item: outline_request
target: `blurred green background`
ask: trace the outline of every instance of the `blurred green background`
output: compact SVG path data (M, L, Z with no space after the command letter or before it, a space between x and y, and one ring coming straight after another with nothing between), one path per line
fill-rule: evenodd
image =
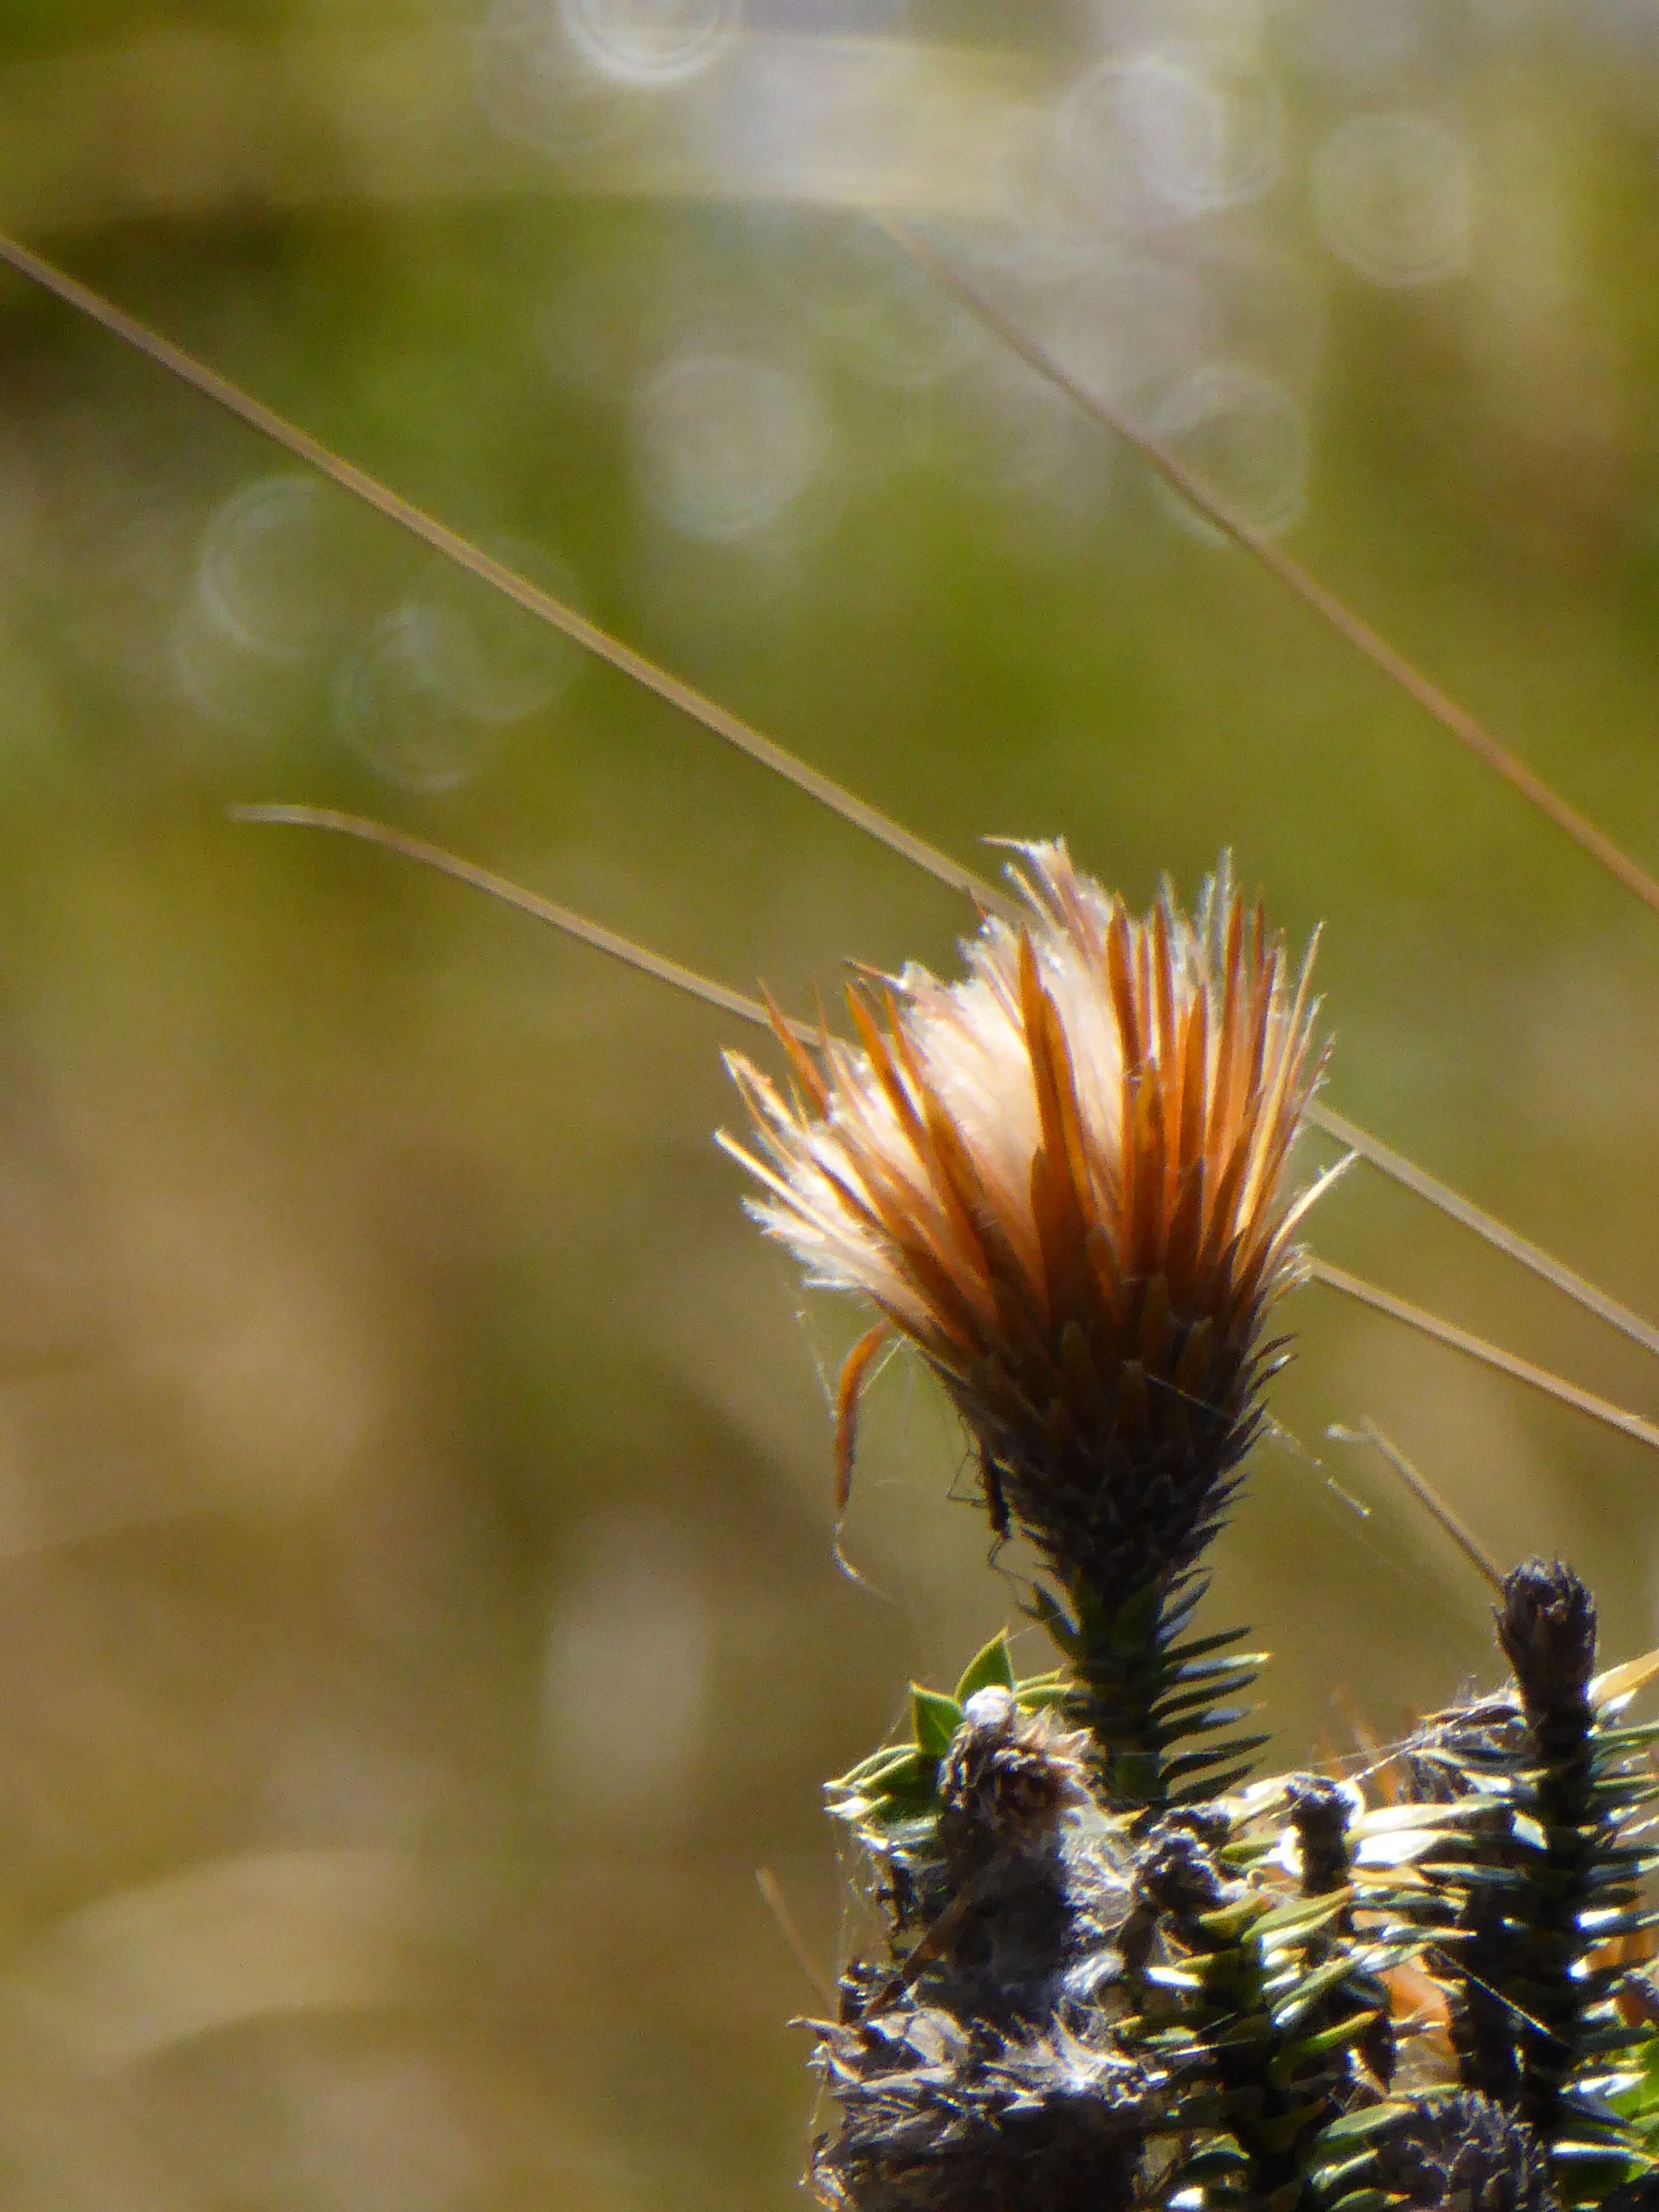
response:
M259 798L346 805L430 836L730 981L806 1009L848 958L948 963L970 916L943 890L309 481L161 372L9 277L0 285L0 2189L9 2206L600 2212L787 2204L803 2163L811 2087L784 2024L817 2002L756 1890L770 1868L831 1962L842 1881L817 1788L887 1729L912 1672L941 1680L1018 1602L950 1492L961 1442L923 1378L890 1369L874 1393L838 1571L823 1377L861 1322L811 1299L742 1221L737 1175L711 1144L732 1024L382 854L226 820ZM1224 845L1297 941L1321 922L1334 1103L1648 1311L1658 1310L1659 925L944 301L873 230L871 210L902 210L959 254L1084 380L1178 445L1632 851L1659 862L1659 12L1647 0L12 0L0 16L0 223L964 860L985 835L1063 833L1138 902L1165 871L1189 894ZM1309 1290L1297 1298L1302 1352L1217 1564L1216 1614L1252 1620L1279 1655L1268 1689L1277 1757L1347 1746L1352 1715L1386 1735L1492 1669L1483 1591L1370 1462L1327 1438L1373 1415L1497 1549L1566 1551L1597 1587L1617 1657L1655 1642L1658 1468L1632 1444ZM1358 1170L1317 1218L1320 1249L1621 1401L1659 1411L1644 1356Z

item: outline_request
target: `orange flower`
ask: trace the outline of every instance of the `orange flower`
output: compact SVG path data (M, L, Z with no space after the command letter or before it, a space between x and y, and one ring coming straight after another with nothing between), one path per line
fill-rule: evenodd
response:
M1018 1520L1069 1587L1087 1586L1109 1609L1189 1564L1213 1528L1261 1418L1261 1387L1283 1348L1263 1341L1263 1317L1300 1270L1294 1230L1321 1183L1291 1203L1281 1195L1286 1156L1323 1064L1311 1036L1308 961L1292 981L1283 944L1237 897L1224 865L1188 921L1167 892L1146 919L1133 918L1055 842L1027 846L1011 873L1028 910L1014 923L991 916L965 949L969 975L952 986L914 966L879 994L856 985L847 994L857 1047L824 1036L812 1054L777 1023L799 1088L791 1100L738 1054L727 1061L754 1120L760 1151L721 1139L765 1188L750 1212L803 1262L811 1281L863 1293L934 1367L976 1443L994 1525Z

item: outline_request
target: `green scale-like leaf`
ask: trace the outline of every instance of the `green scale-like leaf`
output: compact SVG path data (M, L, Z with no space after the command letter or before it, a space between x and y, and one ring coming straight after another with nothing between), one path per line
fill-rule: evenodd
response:
M945 1758L963 1718L962 1708L955 1698L912 1683L910 1692L911 1717L915 1740L920 1753L937 1762Z
M1016 1684L1006 1630L999 1632L969 1662L955 1686L954 1698L958 1708L964 1707L971 1696L982 1690L995 1687L1014 1692Z

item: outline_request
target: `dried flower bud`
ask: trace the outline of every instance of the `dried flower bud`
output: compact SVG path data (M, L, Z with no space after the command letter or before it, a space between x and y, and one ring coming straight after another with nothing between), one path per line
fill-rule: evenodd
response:
M821 1283L863 1293L932 1364L964 1417L978 1452L994 1526L1011 1512L1070 1589L1086 1587L1109 1612L1193 1561L1212 1531L1262 1416L1260 1390L1280 1350L1262 1339L1266 1313L1299 1272L1294 1231L1312 1193L1287 1206L1280 1194L1286 1156L1322 1064L1311 1040L1307 966L1292 980L1284 949L1219 876L1192 921L1166 897L1143 920L1079 872L1060 842L1027 847L1014 877L1027 908L1017 924L992 916L966 948L968 979L948 986L914 966L882 995L848 992L860 1050L825 1037L814 1057L780 1028L800 1091L792 1103L742 1058L729 1064L751 1112L764 1158L727 1143L767 1191L751 1210Z
M1468 2207L1468 2212L1559 2212L1559 2202L1551 2179L1547 2155L1531 2130L1490 2099L1474 2093L1459 2093L1419 2106L1395 2124L1379 2141L1378 2155L1383 2186L1404 2205L1417 2207Z
M1516 1567L1504 1581L1503 1606L1495 1611L1499 1641L1515 1674L1528 1718L1536 1725L1541 1718L1584 1705L1595 1661L1597 1616L1590 1593L1570 1567L1534 1559Z
M1100 2021L1054 2020L1042 2033L1006 2039L966 2027L949 2011L904 1994L856 2021L824 2029L816 2061L842 2116L837 2135L816 2148L811 2177L822 2203L853 2212L1018 2212L1037 2204L1049 2212L1125 2212L1133 2201L1149 2076L1139 2063L1120 2052Z
M985 1859L1000 1848L1029 1856L1053 1847L1065 1812L1088 1801L1086 1760L1090 1747L1087 1735L1065 1730L1046 1712L1023 1713L1011 1691L994 1686L971 1695L939 1777L940 1840L949 1859L960 1869Z
M1155 1824L1149 1831L1137 1870L1135 1892L1146 1906L1185 1931L1205 1914L1226 1904L1231 1893L1212 1854L1210 1847L1188 1822L1165 1820Z
M1303 1891L1309 1896L1322 1895L1345 1887L1351 1869L1346 1832L1355 1808L1350 1790L1324 1778L1309 1775L1292 1778L1288 1785L1291 1821L1299 1846Z

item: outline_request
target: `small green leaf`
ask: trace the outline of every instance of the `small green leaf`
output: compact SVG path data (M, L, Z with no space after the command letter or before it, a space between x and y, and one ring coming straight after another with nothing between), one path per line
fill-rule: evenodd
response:
M1599 1942L1613 1936L1644 1932L1659 1924L1659 1912L1613 1910L1603 1911L1591 1911L1580 1913L1578 1919L1580 1932Z
M1003 1630L987 1644L969 1663L956 1686L955 1698L959 1706L965 1706L969 1697L985 1688L998 1687L1012 1692L1016 1686L1006 1631Z
M1202 1780L1170 1791L1170 1800L1175 1804L1204 1803L1224 1796L1237 1785L1247 1780L1255 1771L1255 1761L1246 1759L1235 1766L1218 1774L1211 1774ZM1236 1751L1241 1747L1236 1743L1225 1747Z
M1267 1733L1237 1737L1206 1750L1186 1754L1168 1762L1164 1770L1165 1785L1216 1766L1228 1758L1255 1752L1272 1740ZM1222 1778L1212 1777L1206 1783L1204 1795L1218 1794L1224 1785Z
M1362 2142L1410 2113L1413 2108L1405 2103L1389 2101L1340 2115L1322 2129L1315 2146L1322 2155L1327 2149Z
M1273 2074L1277 2086L1285 2086L1312 2063L1357 2041L1382 2014L1376 2010L1358 2013L1334 2027L1310 2037L1284 2051L1273 2063Z
M1258 1896L1250 1895L1200 1915L1198 1923L1204 1932L1219 1943L1235 1944L1261 1918L1265 1908Z
M914 1759L916 1752L914 1742L885 1747L825 1786L831 1790L878 1791L884 1786L887 1777L897 1768Z
M1329 1923L1348 1909L1352 1900L1341 1894L1294 1898L1266 1911L1260 1922L1258 1933L1265 1943L1275 1943L1291 1938L1303 1939Z
M911 1802L929 1802L937 1793L938 1761L933 1755L919 1748L908 1751L898 1763L884 1771L878 1784L868 1786L866 1794L872 1797L901 1799Z
M1253 1632L1246 1626L1171 1645L1164 1654L1164 1663L1170 1668L1185 1666L1188 1661L1236 1644ZM1270 1655L1264 1653L1249 1654L1238 1662L1254 1667L1266 1664Z
M1133 1594L1109 1620L1103 1623L1099 1641L1105 1650L1118 1656L1131 1659L1151 1649L1157 1638L1164 1595L1155 1583Z
M1551 2156L1558 2161L1581 2166L1612 2165L1619 2162L1626 2155L1616 2138L1611 2136L1601 2141L1558 2139L1551 2146Z
M1623 1753L1644 1749L1659 1741L1659 1722L1651 1722L1614 1729L1602 1727L1596 1729L1595 1741L1597 1752Z
M1583 2058L1612 2054L1636 2057L1637 2067L1631 2074L1631 2086L1641 2087L1651 2094L1651 2060L1644 2049L1654 2040L1651 2030L1644 2026L1626 2026L1621 2021L1611 2021L1598 2027L1581 2028L1575 2036L1575 2047Z
M1406 1828L1418 1828L1425 1826L1425 1807L1409 1803L1376 1808L1367 1812L1357 1825L1358 1835L1368 1837ZM1449 1803L1437 1803L1431 1808L1432 1825L1437 1827L1490 1820L1495 1808L1488 1797L1468 1796Z
M1181 2180L1196 2182L1225 2173L1248 2169L1250 2160L1243 2148L1231 2136L1223 2136L1202 2146L1181 2162L1179 2172Z
M937 1812L921 1814L895 1800L890 1800L874 1809L862 1830L866 1838L878 1838L879 1849L898 1859L909 1855L932 1856L936 1850Z
M1047 1629L1054 1642L1067 1658L1077 1661L1083 1649L1083 1637L1079 1624L1073 1621L1053 1595L1041 1583L1033 1586L1029 1612L1033 1618Z
M911 1711L915 1740L919 1750L937 1762L944 1758L962 1721L962 1710L956 1699L912 1683L911 1687Z
M1350 2156L1335 2164L1317 2168L1310 2177L1318 2197L1329 2202L1334 2197L1338 2203L1349 2192L1350 2185L1366 2175L1375 2176L1376 2170L1376 2152L1363 2148L1357 2154Z
M1023 1711L1053 1711L1063 1717L1079 1719L1079 1694L1076 1685L1070 1676L1057 1672L1046 1675L1023 1679L1017 1686L1017 1700Z
M1316 2116L1320 2107L1314 2104L1305 2104L1258 2121L1251 2132L1261 2148L1275 2154L1288 2151L1310 2121Z
M1198 1994L1204 1990L1206 1984L1201 1974L1171 1966L1152 1965L1145 1968L1143 1978L1149 1984L1187 1994Z

